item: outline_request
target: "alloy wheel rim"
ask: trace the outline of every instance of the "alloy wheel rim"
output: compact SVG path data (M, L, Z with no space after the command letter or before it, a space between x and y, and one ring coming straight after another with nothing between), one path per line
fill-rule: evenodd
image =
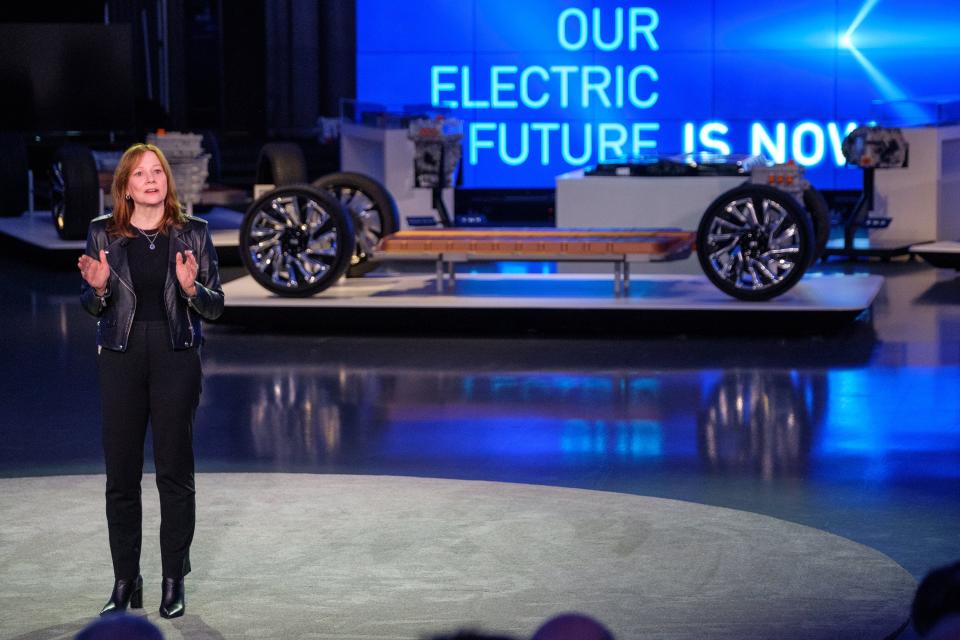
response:
M273 198L263 203L254 214L250 223L246 250L254 267L262 278L281 288L301 289L315 284L330 274L337 257L339 229L333 216L317 201L306 195L293 194Z
M758 290L776 285L784 281L797 268L801 250L801 240L798 222L790 212L775 200L760 196L738 198L727 204L711 220L707 234L708 262L713 271L721 278L739 289Z

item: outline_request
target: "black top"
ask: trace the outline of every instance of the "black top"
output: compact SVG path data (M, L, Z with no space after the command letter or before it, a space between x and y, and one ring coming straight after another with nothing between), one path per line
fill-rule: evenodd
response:
M164 287L168 271L169 235L159 233L155 230L143 230L153 241L154 249L149 248L150 243L143 233L138 232L137 237L133 238L127 247L127 253L132 282L137 301L134 321L152 321L167 320L163 297Z

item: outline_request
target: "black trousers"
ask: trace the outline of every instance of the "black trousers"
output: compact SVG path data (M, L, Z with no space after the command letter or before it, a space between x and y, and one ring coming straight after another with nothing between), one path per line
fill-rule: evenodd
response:
M139 574L142 531L141 483L144 455L144 444L148 421L151 429L161 512L160 543L164 577L180 578L190 572L189 549L193 538L195 523L194 459L192 438L193 422L201 391L201 367L198 349L172 350L167 321L133 323L126 353L102 349L98 355L103 423L103 445L106 467L106 511L115 579L132 578Z

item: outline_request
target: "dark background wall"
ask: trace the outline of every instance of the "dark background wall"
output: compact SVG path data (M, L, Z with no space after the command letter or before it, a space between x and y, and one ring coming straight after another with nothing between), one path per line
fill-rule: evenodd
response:
M258 137L291 137L312 130L318 116L336 116L340 99L355 97L355 5L353 0L133 0L77 1L67 5L49 2L12 4L4 9L3 24L36 23L61 26L63 33L85 24L127 25L130 33L127 67L131 72L130 109L136 131L143 131L163 127L178 130L218 130L225 135L246 134ZM71 119L78 120L75 105L62 104L64 128L71 128ZM111 69L89 68L90 74L110 77ZM123 102L125 93L117 90L112 97Z

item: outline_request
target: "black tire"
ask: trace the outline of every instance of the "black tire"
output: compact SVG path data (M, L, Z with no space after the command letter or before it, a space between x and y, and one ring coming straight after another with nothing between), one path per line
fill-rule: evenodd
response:
M298 144L290 142L275 142L265 144L261 149L258 157L256 173L256 184L272 184L277 187L306 183L308 181L306 160L302 149Z
M28 160L26 144L22 135L14 133L0 133L0 217L11 217L20 216L28 208Z
M90 220L100 215L100 189L96 161L90 149L84 146L75 144L66 144L56 151L51 169L51 211L54 225L59 236L65 240L81 240L85 238Z
M823 256L830 234L830 220L829 207L822 193L814 187L811 186L803 192L803 203L810 217L814 235L815 248L811 260L811 266Z
M339 280L349 266L354 250L354 232L351 218L339 201L327 193L305 185L296 185L276 189L265 194L253 203L247 211L241 224L239 248L244 265L256 281L271 292L284 296L297 297L310 296L327 288Z
M369 260L379 240L385 236L395 232L399 226L399 216L396 204L391 194L381 183L363 174L343 172L326 175L316 180L311 185L316 188L327 191L342 203L353 219L356 243L355 249L347 275L351 277L359 277L375 269L379 265Z
M814 251L813 232L809 215L790 194L765 185L743 185L720 195L706 210L699 225L696 238L698 259L705 274L722 291L735 298L750 301L768 300L782 294L794 286L804 274Z

